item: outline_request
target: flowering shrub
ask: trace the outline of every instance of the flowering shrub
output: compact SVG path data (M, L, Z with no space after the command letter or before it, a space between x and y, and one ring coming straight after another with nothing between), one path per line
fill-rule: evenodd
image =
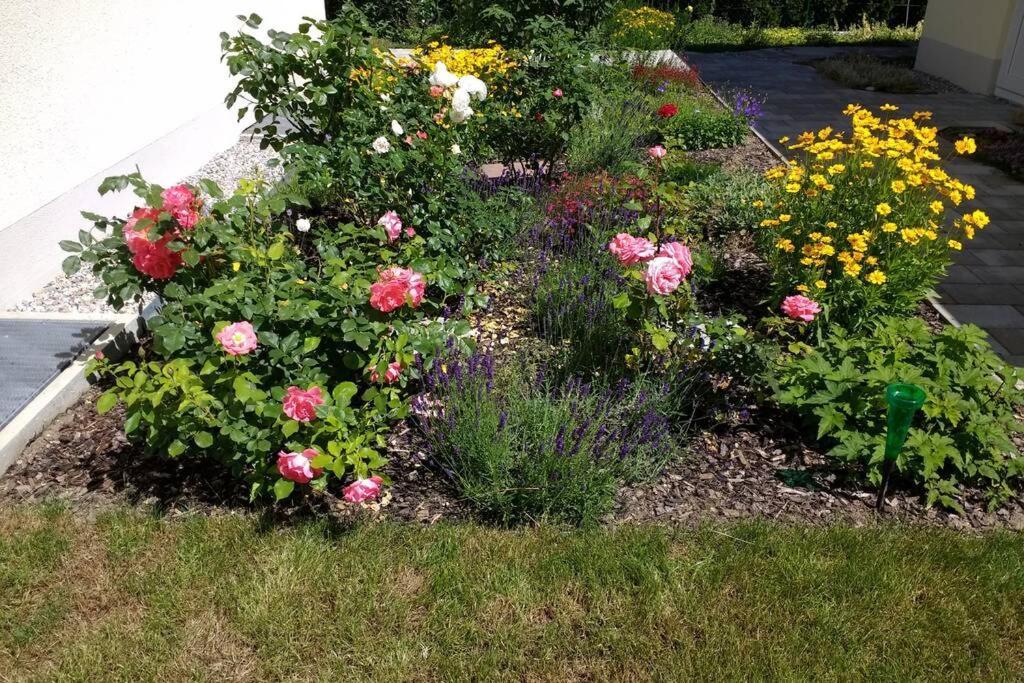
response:
M958 249L989 221L982 210L968 211L948 229L944 227L946 211L974 198L976 190L946 173L937 152L936 129L923 124L931 117L925 111L906 117L881 118L861 107L851 104L845 112L851 119L853 134L850 139L829 129L804 133L788 147L801 152L803 157L787 167L772 169L765 174L773 186L770 198L757 204L768 215L761 221L760 242L774 273L775 301L794 294L806 294L822 305L825 320L856 327L884 312L910 312L950 264L950 251ZM957 142L957 153L970 154L974 142L968 139ZM895 111L896 107L887 104L882 110Z
M961 485L974 485L984 490L993 508L1013 493L1011 486L1024 472L1024 460L1010 436L1023 431L1015 413L1024 403L1024 394L1017 388L1022 373L1006 364L991 351L984 331L969 324L961 328L948 327L933 335L918 318L881 317L862 334L851 334L836 327L815 350L808 347L778 368L779 403L792 409L817 426L818 438L831 445L830 456L863 466L871 483L880 483L886 431L885 387L892 382L912 382L924 388L927 398L895 466L898 472L908 480L925 488L928 505L936 503L961 511Z
M281 214L288 198L251 182L227 199L212 182L203 185L216 198L204 214L175 219L165 202L177 202L193 211L198 206L191 188L160 189L135 175L105 180L104 189L131 187L146 204L162 206L151 218L108 219L96 216L95 228L74 245L76 263L89 263L103 281L107 300L114 304L139 299L146 292L160 292L164 305L150 323L154 343L138 359L117 363L95 358L86 371L114 381L98 402L101 413L122 402L126 410L125 432L151 449L175 457L190 454L218 461L249 484L251 495L289 496L298 485L322 489L332 480L355 481L359 486L346 499L367 500L367 491L383 482L375 473L384 465L382 433L391 421L407 413L402 389L416 377L416 358L429 366L431 354L449 337L462 339L468 332L467 324L439 322L435 315L443 301L428 299L425 260L412 267L394 266L411 252L389 250L382 226L343 225L309 239L310 228ZM180 255L182 266L168 278L157 278L136 267L132 243L155 239L160 229L172 237L165 247Z
M413 50L412 57L426 70L433 70L438 62L443 63L451 73L462 75L471 75L480 79L494 89L499 91L504 88L511 72L519 66L517 59L500 45L491 40L486 48L457 48L434 41L423 47Z
M619 46L644 49L656 49L668 47L672 34L676 27L676 18L672 13L645 6L633 8L623 8L613 14L609 21L609 29L610 37L614 44Z
M696 67L692 65L681 67L660 64L652 66L640 63L635 65L631 70L632 78L645 84L650 92L657 94L665 93L669 86L691 91L697 90L700 85L699 73Z
M590 525L611 508L618 481L634 481L652 476L676 454L667 421L659 414L657 404L662 392L624 381L605 390L574 379L561 387L550 386L541 372L532 382L521 369L509 368L497 378L492 356L475 355L463 360L454 357L437 364L424 378L425 393L414 401L413 410L427 439L432 457L439 462L463 495L484 512L504 522L554 520Z

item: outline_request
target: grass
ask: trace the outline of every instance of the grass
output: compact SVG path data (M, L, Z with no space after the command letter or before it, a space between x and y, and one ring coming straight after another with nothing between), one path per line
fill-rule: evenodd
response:
M886 59L864 54L847 54L811 62L815 69L824 76L849 88L860 89L871 88L879 92L892 93L923 93L931 91L926 82L908 65L899 60Z
M813 28L791 27L749 27L709 17L705 17L698 20L680 25L673 37L673 45L676 49L702 52L729 51L792 46L835 45L888 45L910 43L920 39L922 25L911 27L890 27L882 23L870 23L858 25L842 31L838 31L825 27Z
M127 510L110 511L88 522L52 506L0 509L0 672L13 679L108 680L529 680L841 678L906 679L1019 679L1024 673L1024 536L1004 533L975 537L934 530L879 529L807 529L760 525L683 532L647 527L568 532L546 527L505 531L466 525L425 528L376 523L345 532L318 521L281 528L248 516L158 518Z

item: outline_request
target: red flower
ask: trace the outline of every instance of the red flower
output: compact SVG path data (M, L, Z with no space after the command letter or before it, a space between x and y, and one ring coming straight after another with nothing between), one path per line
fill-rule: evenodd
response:
M674 116L678 113L678 107L673 103L666 103L660 107L657 111L658 116L665 118L670 118Z
M535 121L539 122L543 122L545 117L542 113L538 112L537 112L534 117Z

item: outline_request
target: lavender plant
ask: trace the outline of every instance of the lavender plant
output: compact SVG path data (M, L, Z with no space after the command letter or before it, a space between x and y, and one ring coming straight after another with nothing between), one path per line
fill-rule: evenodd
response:
M531 373L523 366L496 371L492 355L475 355L465 359L449 356L424 373L424 392L413 401L412 409L428 441L431 456L462 494L487 516L504 523L550 520L582 525L591 525L610 510L619 483L642 480L657 473L676 451L669 424L656 407L663 393L623 379L613 386L600 387L575 379L558 386L543 371Z

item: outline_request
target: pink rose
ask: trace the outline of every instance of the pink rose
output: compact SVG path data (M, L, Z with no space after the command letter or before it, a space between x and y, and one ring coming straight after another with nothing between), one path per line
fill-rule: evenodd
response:
M660 160L666 156L667 152L666 148L660 145L656 145L648 149L648 153L651 158L656 160Z
M664 256L673 259L679 267L682 273L684 279L688 276L692 269L693 262L691 253L688 247L678 242L669 242L662 245L657 256Z
M389 364L384 376L384 383L391 384L397 381L400 377L402 369L401 362L395 361ZM370 378L372 382L380 382L380 377L375 367L371 372Z
M359 479L346 486L343 490L343 496L345 500L351 503L361 503L365 501L376 499L380 495L382 480L379 476L373 476L367 479Z
M291 419L301 422L309 422L316 418L316 407L324 403L321 389L315 385L304 391L297 386L292 386L287 389L287 393L283 400L283 412Z
M430 96L437 98L442 96L444 92L444 87L437 85L433 85L435 86L431 86L429 90Z
M424 140L428 139L428 134L424 131L420 130L416 132L416 137L422 140Z
M649 261L645 277L648 292L653 295L668 295L675 291L680 285L684 278L683 271L674 259L666 256L659 256Z
M655 256L655 249L653 244L645 238L632 236L627 233L618 233L611 241L608 246L609 252L616 256L622 266L627 266L646 261Z
M382 226L386 232L389 242L393 242L398 239L401 234L403 226L400 218L396 212L392 210L387 212L378 220L377 225Z
M413 139L411 135L406 135L404 139L403 140L406 144L411 146L413 143Z
M412 237L416 235L415 229L411 226L409 226L405 228L405 233L408 237Z
M169 212L184 229L193 229L198 221L199 215L197 211L198 201L192 190L185 185L177 185L163 191L161 195L163 202L163 210Z
M222 346L225 352L232 356L245 355L257 348L258 342L253 326L246 321L232 323L226 326L216 335L216 339Z
M815 317L821 310L820 304L802 295L792 295L785 298L781 305L782 312L791 319L809 322L813 321Z
M287 453L283 451L279 452L277 465L280 475L285 479L301 484L307 484L322 473L322 469L311 467L311 461L320 455L315 449L309 448L299 453Z
M555 88L552 93L553 97L557 98L561 98L563 95L563 91L559 88Z
M422 275L412 270L398 267L391 267L380 272L379 280L371 286L370 305L384 313L390 312L408 303L414 308L419 306L423 298L425 290L425 280Z

